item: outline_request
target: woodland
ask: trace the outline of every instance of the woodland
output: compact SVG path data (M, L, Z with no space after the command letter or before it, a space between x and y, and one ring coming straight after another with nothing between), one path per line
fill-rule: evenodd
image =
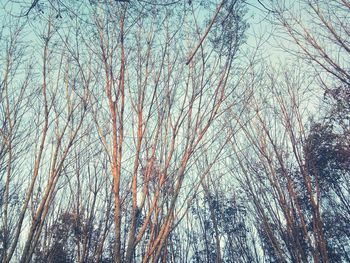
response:
M265 263L350 262L350 2L345 0L51 0L0 0L0 262L39 263L119 263L123 262L218 263Z

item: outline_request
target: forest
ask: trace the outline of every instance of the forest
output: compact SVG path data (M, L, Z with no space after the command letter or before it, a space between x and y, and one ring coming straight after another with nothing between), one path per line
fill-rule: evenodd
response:
M200 263L265 263L350 262L350 2L345 0L37 0L1 0L0 5L0 262L29 263L123 263Z

